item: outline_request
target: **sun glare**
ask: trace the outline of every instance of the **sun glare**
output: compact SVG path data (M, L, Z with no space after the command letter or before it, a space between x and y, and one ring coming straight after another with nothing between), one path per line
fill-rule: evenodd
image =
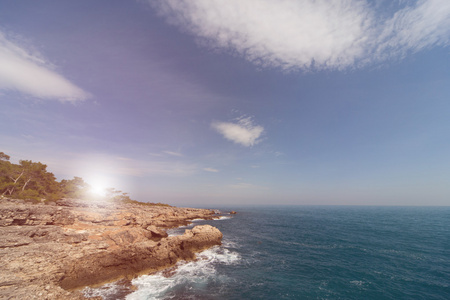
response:
M106 196L108 185L107 181L105 178L98 176L96 176L96 177L92 179L87 181L90 186L90 193L94 196L98 197L102 197Z
M100 196L102 197L106 195L106 188L102 186L98 185L94 185L96 186L92 186L90 190L91 193L96 196Z
M110 188L119 188L119 182L115 172L120 168L115 161L110 160L109 157L100 155L83 156L83 160L77 165L78 173L89 186L88 193L92 198L99 200L108 196Z

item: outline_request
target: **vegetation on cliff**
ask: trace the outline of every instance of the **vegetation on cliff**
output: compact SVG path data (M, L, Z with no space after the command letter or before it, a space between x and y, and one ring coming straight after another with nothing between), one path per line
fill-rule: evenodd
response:
M88 200L100 196L91 194L91 186L80 177L74 177L74 179L57 181L53 173L47 171L47 165L40 162L34 162L30 160L21 160L16 164L10 162L10 156L0 151L0 197L6 197L27 200L35 202L45 202L58 200L64 198L72 198ZM102 198L119 202L147 205L169 206L167 204L139 202L130 198L127 193L111 188L105 189L105 194Z

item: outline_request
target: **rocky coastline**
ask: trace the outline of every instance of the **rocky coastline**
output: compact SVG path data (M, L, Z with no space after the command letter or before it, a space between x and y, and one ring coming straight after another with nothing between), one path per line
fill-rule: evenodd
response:
M79 289L88 286L93 286L122 279L129 280L141 274L147 274L173 266L180 260L195 260L195 253L210 247L221 244L222 234L217 228L207 225L197 226L180 236L168 236L165 230L189 224L193 219L213 219L216 213L212 210L163 206L152 206L107 202L103 201L91 202L69 199L60 200L50 205L26 203L20 200L0 199L0 299L85 299Z

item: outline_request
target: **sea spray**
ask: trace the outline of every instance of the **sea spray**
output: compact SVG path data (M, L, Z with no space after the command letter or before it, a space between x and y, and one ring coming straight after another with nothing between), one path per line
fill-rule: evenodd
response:
M132 284L137 287L136 291L126 297L127 300L160 299L167 299L201 297L197 294L203 292L208 292L206 287L211 283L224 282L231 280L228 276L217 272L217 265L230 265L238 263L241 259L238 253L227 249L225 245L220 246L215 246L198 254L196 260L188 262L180 262L173 268L159 272L153 275L143 275L133 280Z
M97 288L85 287L82 292L84 297L88 298L93 297L102 297L103 300L111 300L124 299L125 296L131 292L130 285L125 283L124 281L119 281L117 282L109 283Z

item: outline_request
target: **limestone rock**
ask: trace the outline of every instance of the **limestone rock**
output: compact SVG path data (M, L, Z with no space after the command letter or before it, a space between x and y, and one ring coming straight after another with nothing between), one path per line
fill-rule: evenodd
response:
M150 232L152 237L159 238L163 238L168 236L168 235L165 231L160 229L153 225L149 225L151 226L146 227L146 230Z
M209 225L197 226L180 236L168 237L165 229L188 224L195 218L212 219L215 213L210 210L138 205L134 204L116 205L101 203L90 203L73 199L60 200L52 205L30 204L15 200L1 199L0 207L0 299L83 299L81 293L73 289L123 278L131 278L145 272L150 272L173 266L177 261L194 259L196 252L221 243L222 235L219 230Z

